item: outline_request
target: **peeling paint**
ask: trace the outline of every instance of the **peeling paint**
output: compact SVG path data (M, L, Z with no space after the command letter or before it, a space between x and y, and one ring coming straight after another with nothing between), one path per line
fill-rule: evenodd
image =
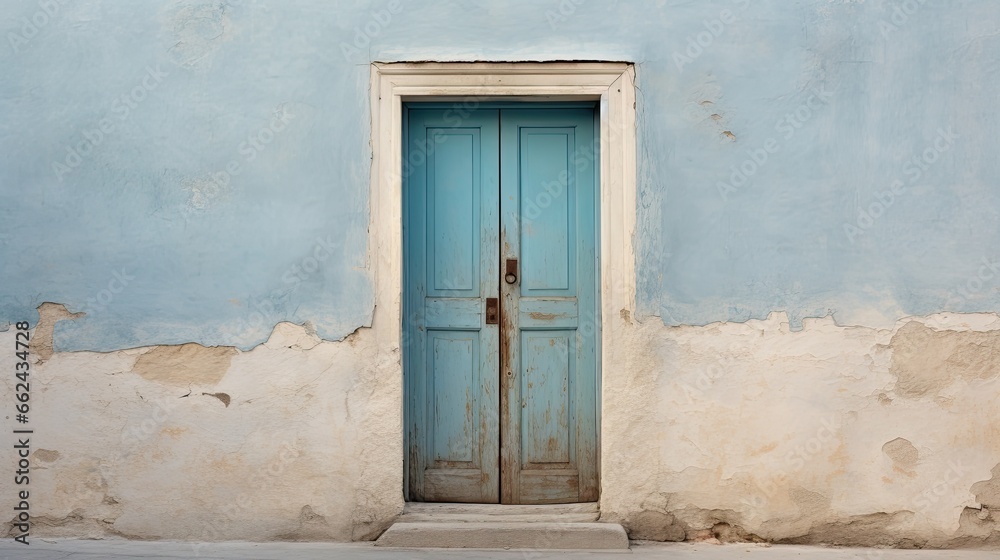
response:
M193 343L176 346L158 346L150 349L139 356L132 370L147 380L182 387L194 384L205 386L216 386L228 370L233 357L238 351L231 347L206 347Z
M636 539L721 541L720 523L733 530L727 538L777 542L912 547L988 546L993 538L968 490L1000 458L1000 379L978 374L983 366L952 359L948 368L924 375L935 399L900 395L898 381L917 363L910 335L928 330L949 343L940 361L963 353L969 340L981 343L981 364L992 359L990 344L999 331L996 314L941 314L903 319L892 329L838 326L832 318L805 321L803 331L793 332L784 314L772 314L766 320L663 328L648 320L621 332L609 360L622 375L604 377L602 431L602 519L621 522ZM933 374L949 380L941 384Z
M910 468L915 467L919 459L919 453L912 443L904 438L897 438L882 445L882 451L898 465L905 468Z
M997 538L993 512L1000 504L995 482L1000 469L998 381L953 358L941 373L950 383L923 382L945 400L902 396L897 383L920 359L910 355L925 335L944 341L944 356L965 356L970 339L989 348L999 323L996 315L939 315L907 319L891 330L839 326L831 319L807 321L803 331L792 333L783 314L765 320L694 327L665 327L654 321L622 323L618 341L610 350L618 375L603 377L601 518L623 523L634 538L712 542L786 542L900 546L983 546ZM58 352L32 375L48 389L32 398L40 426L65 426L59 411L78 411L74 427L100 436L87 442L51 427L51 440L34 454L52 488L40 488L38 535L147 538L341 540L374 538L395 518L402 506L400 418L402 392L397 355L375 360L373 332L363 328L341 343L321 340L307 327L280 322L266 342L246 352L195 345L150 347L110 353ZM190 509L190 503L215 503L217 508ZM212 399L179 399L185 392ZM972 418L950 410L977 410Z
M970 489L981 506L990 510L996 510L1000 511L1000 462L991 471L992 477L988 480L975 483Z
M43 449L39 449L32 453L32 457L44 463L51 463L57 461L61 455L58 451Z
M205 396L210 396L218 399L224 404L226 408L228 408L231 400L229 395L225 393L201 393Z
M936 394L957 380L973 381L990 379L1000 376L1000 331L981 332L937 330L916 321L911 321L902 326L893 337L891 343L893 358L891 371L898 379L894 391L898 395L910 398L918 398Z
M63 304L44 302L38 308L39 320L35 327L31 346L39 360L43 362L49 359L54 351L53 336L55 325L58 321L76 319L85 315L81 312L73 313L69 312Z

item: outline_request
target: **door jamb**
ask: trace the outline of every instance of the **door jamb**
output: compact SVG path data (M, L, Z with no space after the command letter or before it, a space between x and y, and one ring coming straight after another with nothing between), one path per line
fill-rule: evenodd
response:
M400 478L404 499L406 495L406 428L403 424L404 389L401 354L403 269L402 198L403 101L453 101L472 96L479 100L524 101L599 100L600 140L601 149L598 208L599 325L597 415L598 483L600 488L602 467L601 409L604 402L604 381L614 375L614 365L609 358L617 336L631 320L635 298L635 277L633 239L636 219L635 66L624 62L551 63L404 63L372 63L371 68L371 130L372 164L370 179L369 268L375 286L375 305L372 327L376 338L378 364L394 363L397 374L392 385L398 404L400 436L398 452L404 459Z

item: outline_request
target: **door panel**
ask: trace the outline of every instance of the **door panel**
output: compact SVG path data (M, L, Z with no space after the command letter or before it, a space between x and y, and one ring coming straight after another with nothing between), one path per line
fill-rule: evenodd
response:
M427 157L428 235L428 262L431 266L429 277L428 296L477 291L480 274L480 251L477 245L480 229L480 191L469 187L475 185L474 171L480 162L473 156L475 147L482 144L478 129L451 130L438 128L427 128L427 134L437 149ZM440 144L433 138L441 139Z
M598 497L597 464L596 146L593 109L477 109L458 118L447 108L408 108L404 156L404 360L408 449L408 499L421 501L494 502L532 504L595 501ZM499 325L486 320L486 298L500 298ZM507 282L508 259L516 260L516 278Z
M562 129L522 127L519 135L521 159L520 164L520 212L521 238L520 255L525 268L521 284L521 297L551 295L575 295L575 254L569 247L574 232L573 215L569 210L574 207L575 189L566 187L575 182L575 174L569 160L575 145L575 136L573 128Z
M404 357L406 369L410 496L419 501L497 502L499 493L498 459L499 435L497 400L498 326L485 324L484 299L498 293L498 111L482 111L459 123L446 121L440 110L413 110L409 111L405 159L404 273L406 285Z
M569 330L539 331L521 330L521 344L523 365L520 386L522 398L522 426L521 457L522 469L543 469L572 463L571 456L576 444L571 430L569 386L575 343L568 334Z
M596 397L596 195L593 112L589 110L562 110L526 109L501 111L501 259L519 258L520 279L512 284L501 282L502 319L501 340L501 502L522 504L579 502L597 500Z

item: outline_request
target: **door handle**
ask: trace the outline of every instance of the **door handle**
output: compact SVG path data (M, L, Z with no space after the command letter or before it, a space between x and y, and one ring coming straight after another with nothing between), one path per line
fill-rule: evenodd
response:
M499 307L498 298L486 298L486 324L498 324L499 312Z
M518 276L518 260L515 258L506 259L505 268L505 274L504 279L507 284L513 284L517 282Z

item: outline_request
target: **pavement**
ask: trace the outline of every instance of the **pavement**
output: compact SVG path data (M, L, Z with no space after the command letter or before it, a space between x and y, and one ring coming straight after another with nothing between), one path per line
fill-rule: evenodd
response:
M1000 551L859 549L749 544L706 544L633 542L630 551L537 551L527 550L397 549L376 548L370 543L202 543L130 541L126 540L79 540L35 538L26 546L7 538L0 542L0 560L115 560L136 559L271 560L333 560L357 558L363 560L481 560L489 559L510 560L539 560L548 559L571 560L625 559L632 560L732 560L748 558L755 560L1000 560Z

